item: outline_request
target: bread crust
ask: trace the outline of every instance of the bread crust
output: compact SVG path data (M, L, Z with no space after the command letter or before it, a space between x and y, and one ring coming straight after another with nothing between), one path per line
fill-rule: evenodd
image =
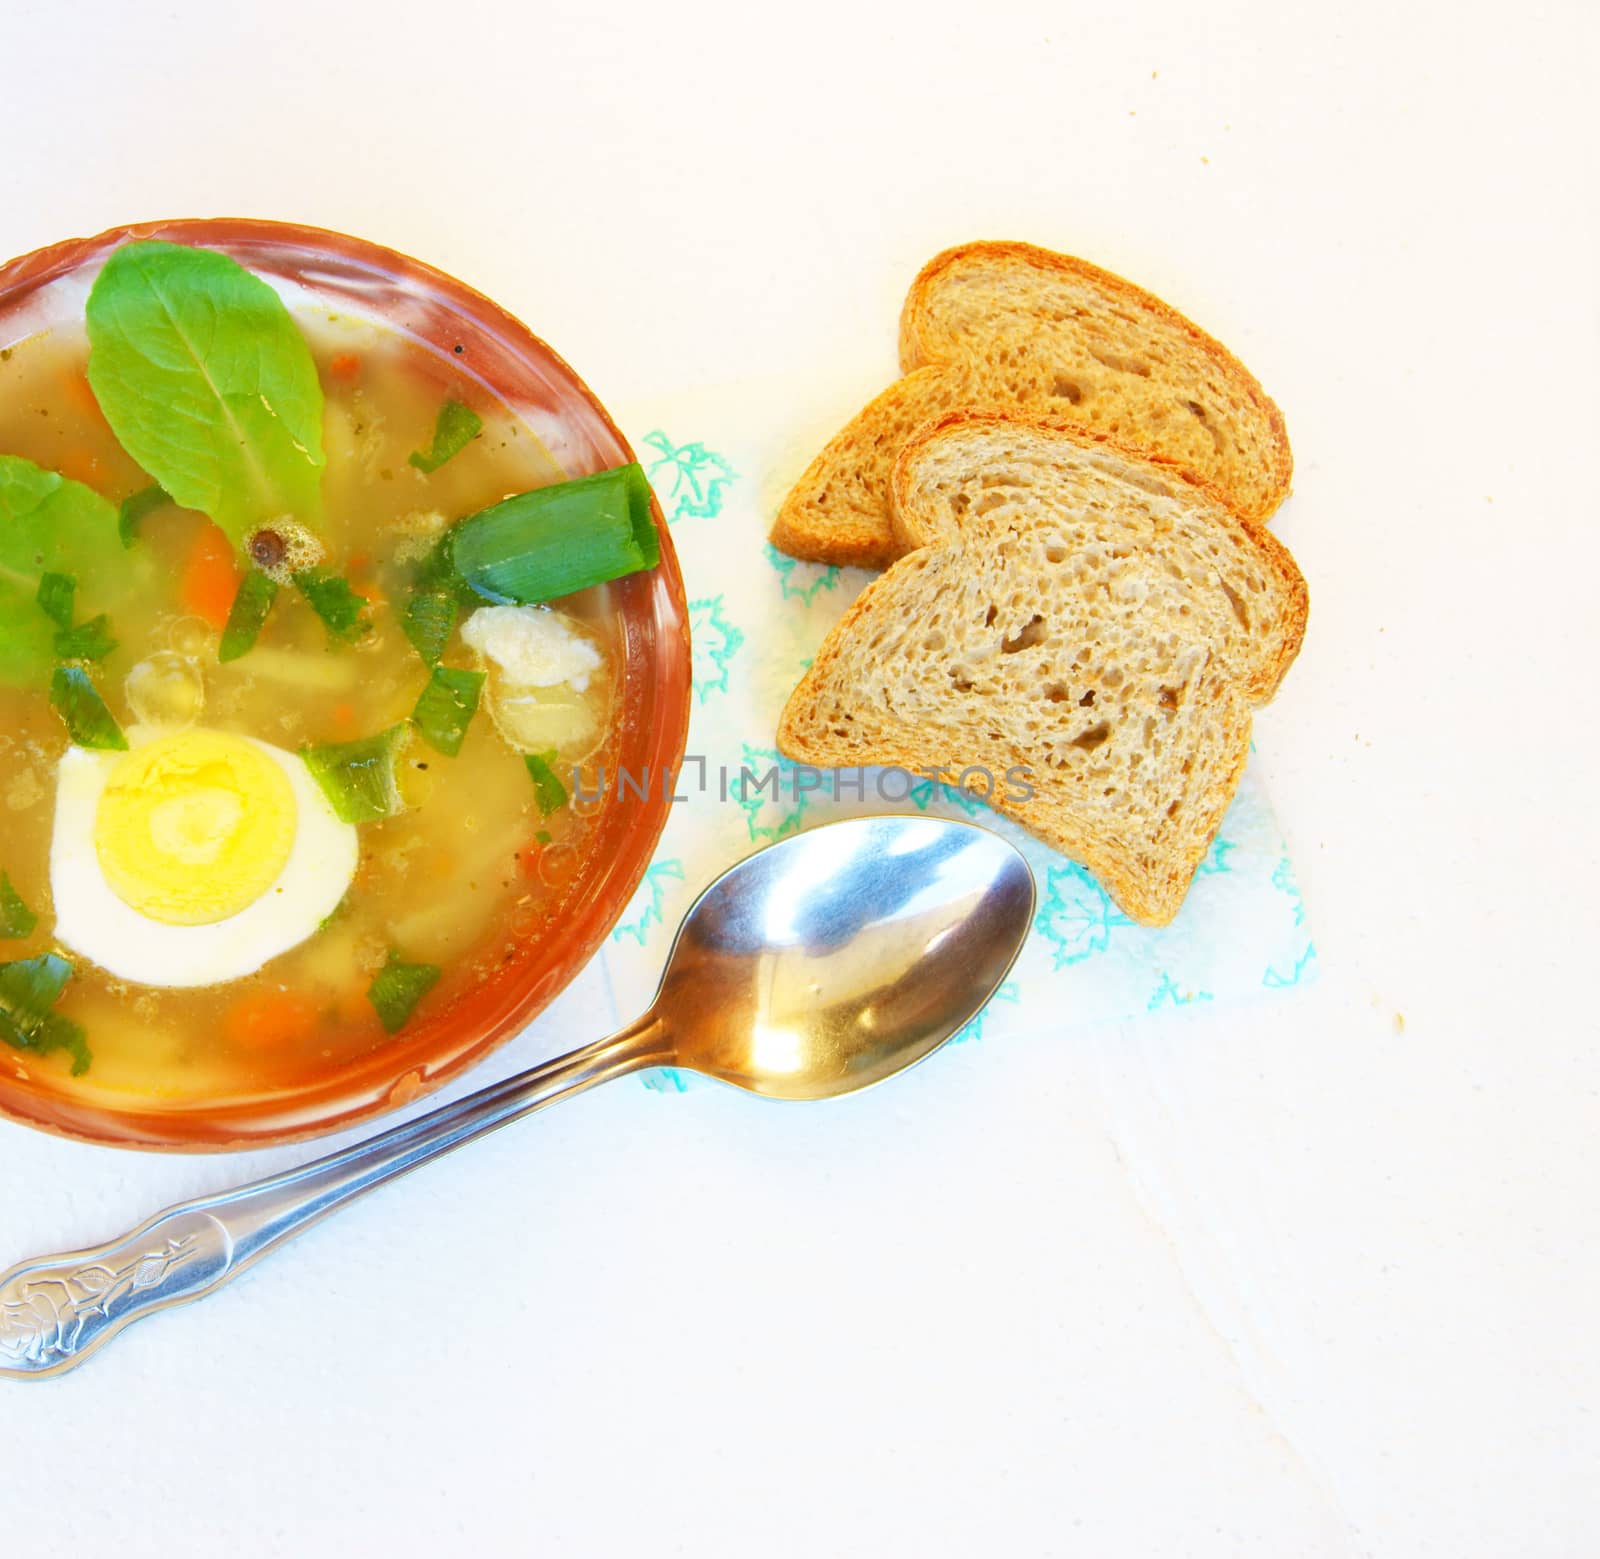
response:
M1259 499L1251 502L1233 494L1233 507L1258 521L1268 520L1291 490L1293 459L1282 412L1247 368L1217 340L1163 300L1126 279L1082 259L1018 241L982 240L947 248L924 264L910 287L899 320L899 352L904 377L873 400L825 446L787 496L769 532L773 545L796 558L825 563L884 568L904 551L887 514L887 495L880 495L877 511L865 504L847 512L823 505L842 480L862 486L864 470L885 443L900 437L909 397L933 400L935 415L970 405L996 406L996 397L971 384L962 361L930 326L929 307L948 271L971 262L1009 264L1081 280L1173 330L1224 379L1266 431L1267 481ZM1094 432L1091 424L1057 409L1047 414ZM1146 454L1158 454L1148 444L1136 443Z

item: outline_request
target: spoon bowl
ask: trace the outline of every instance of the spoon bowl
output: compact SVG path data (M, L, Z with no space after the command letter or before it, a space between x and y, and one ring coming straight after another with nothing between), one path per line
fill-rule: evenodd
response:
M677 1064L768 1098L826 1099L868 1087L923 1059L974 1017L1004 978L1027 936L1035 905L1032 877L1020 853L997 836L971 824L928 818L868 817L833 823L774 845L731 868L694 903L675 941L656 999L644 1016L618 1033L397 1126L370 1140L265 1180L168 1208L131 1233L92 1248L23 1263L0 1275L0 1377L43 1378L75 1367L129 1324L151 1313L203 1297L332 1212L434 1158L577 1092L648 1067Z
M770 1098L804 1101L835 1097L876 1083L924 1058L969 1022L1003 981L1031 926L1035 897L1032 876L1022 856L999 836L974 825L932 818L881 816L847 820L781 841L736 865L700 896L678 932L651 1015L665 1027L676 1065Z

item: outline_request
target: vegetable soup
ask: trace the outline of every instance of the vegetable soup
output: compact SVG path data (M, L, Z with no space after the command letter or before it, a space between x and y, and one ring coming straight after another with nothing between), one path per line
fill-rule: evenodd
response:
M83 332L50 331L0 353L0 1070L89 1097L243 1101L295 1087L390 1043L421 1015L444 1010L532 938L559 934L559 910L604 806L575 790L573 775L603 766L616 732L619 629L605 581L655 565L658 546L643 475L635 465L570 483L527 428L445 357L362 321L287 308L266 284L218 252L143 241L114 251L91 293Z

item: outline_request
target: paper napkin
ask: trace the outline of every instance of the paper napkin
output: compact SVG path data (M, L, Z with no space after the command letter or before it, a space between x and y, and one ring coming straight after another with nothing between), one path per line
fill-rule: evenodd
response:
M1300 984L1314 976L1316 954L1285 845L1253 763L1176 921L1159 931L1139 926L1122 915L1093 876L988 809L977 796L896 771L863 770L859 797L848 782L834 795L829 775L817 790L775 751L774 736L782 706L828 630L872 576L864 571L797 562L775 551L764 538L783 495L832 427L796 425L794 384L774 379L705 390L627 409L621 421L660 499L685 579L693 643L693 709L675 806L646 877L609 939L602 958L620 1018L643 1009L653 993L673 932L695 896L725 868L758 847L835 817L896 810L973 819L1003 834L1024 850L1036 877L1040 902L1029 944L992 1002L962 1037L1060 1028L1194 1005L1229 1003ZM820 398L823 417L842 422L852 404L837 396Z

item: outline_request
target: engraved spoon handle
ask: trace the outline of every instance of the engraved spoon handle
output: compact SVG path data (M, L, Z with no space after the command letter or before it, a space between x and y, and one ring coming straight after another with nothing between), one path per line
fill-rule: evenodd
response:
M90 1249L27 1261L0 1275L0 1378L42 1378L71 1370L133 1321L213 1292L265 1255L342 1206L433 1159L514 1120L585 1089L668 1059L659 1022L649 1015L621 1033L508 1079L317 1161L241 1187L167 1208L132 1233Z

